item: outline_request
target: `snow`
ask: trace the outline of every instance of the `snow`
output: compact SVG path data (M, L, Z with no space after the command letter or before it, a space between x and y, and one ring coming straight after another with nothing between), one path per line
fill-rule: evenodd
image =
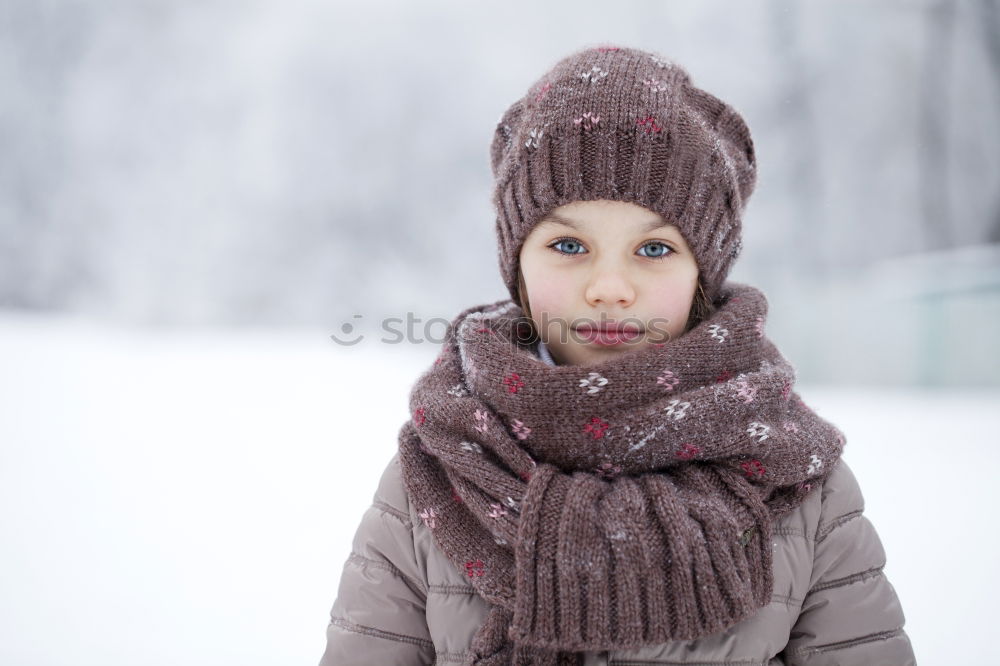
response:
M21 665L98 664L104 666L317 663L324 647L327 616L355 528L395 447L397 431L407 417L408 388L435 356L436 345L334 345L323 330L171 330L116 327L56 316L4 313L0 317L0 615L0 663ZM847 434L846 456L866 496L866 513L881 535L888 557L886 571L901 600L920 663L982 663L976 638L991 635L991 596L1000 588L995 563L998 538L990 527L1000 492L992 477L999 464L1000 393L996 391L930 391L829 386L799 387L804 399Z

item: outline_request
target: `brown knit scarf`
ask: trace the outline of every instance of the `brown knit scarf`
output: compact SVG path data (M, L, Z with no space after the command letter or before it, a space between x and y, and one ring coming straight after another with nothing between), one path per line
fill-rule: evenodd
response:
M838 429L812 412L793 391L794 371L764 334L767 299L754 287L726 282L713 315L672 342L622 352L591 366L548 366L521 340L523 313L511 299L466 309L454 319L436 363L416 381L410 399L412 418L400 429L400 460L407 493L441 549L492 608L473 640L471 665L579 664L581 651L615 650L711 635L751 615L771 600L772 587L772 527L774 519L797 506L830 472L839 459L845 441Z

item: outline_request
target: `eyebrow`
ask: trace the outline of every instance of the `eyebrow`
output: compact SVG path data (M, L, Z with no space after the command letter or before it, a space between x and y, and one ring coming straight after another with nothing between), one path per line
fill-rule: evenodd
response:
M551 212L543 222L563 224L564 225L579 230L579 228L576 222L557 213ZM641 230L642 233L646 233L662 227L671 226L669 222L661 218L656 218L649 221Z

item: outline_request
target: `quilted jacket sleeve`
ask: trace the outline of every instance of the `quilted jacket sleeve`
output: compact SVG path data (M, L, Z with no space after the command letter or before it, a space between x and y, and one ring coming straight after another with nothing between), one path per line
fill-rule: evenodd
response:
M812 573L809 589L783 655L788 666L867 666L916 664L909 638L903 630L904 615L895 591L883 572L886 559L882 544L872 523L863 515L864 503L860 487L848 466L842 460L823 486L820 521L816 531Z
M327 628L327 644L319 666L415 666L434 663L435 652L426 621L426 578L414 548L408 499L402 485L397 454L391 460L383 474L371 505L364 513L352 543L352 551L344 565L337 597L331 609L331 618Z

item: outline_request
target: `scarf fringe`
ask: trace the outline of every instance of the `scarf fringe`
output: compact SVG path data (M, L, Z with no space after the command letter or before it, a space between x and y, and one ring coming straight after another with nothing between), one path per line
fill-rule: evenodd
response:
M696 464L677 471L671 479L654 474L607 483L586 475L561 476L553 466L543 464L529 483L516 549L517 591L510 635L517 643L545 649L601 650L630 648L672 640L697 638L720 630L749 616L771 600L772 585L771 520L759 492L730 469ZM560 512L546 512L542 507L565 507Z
M465 666L583 666L585 659L582 653L577 652L531 649L511 642L507 639L507 631L510 626L511 618L510 612L500 606L492 606L482 627L474 638L469 659L465 660Z

